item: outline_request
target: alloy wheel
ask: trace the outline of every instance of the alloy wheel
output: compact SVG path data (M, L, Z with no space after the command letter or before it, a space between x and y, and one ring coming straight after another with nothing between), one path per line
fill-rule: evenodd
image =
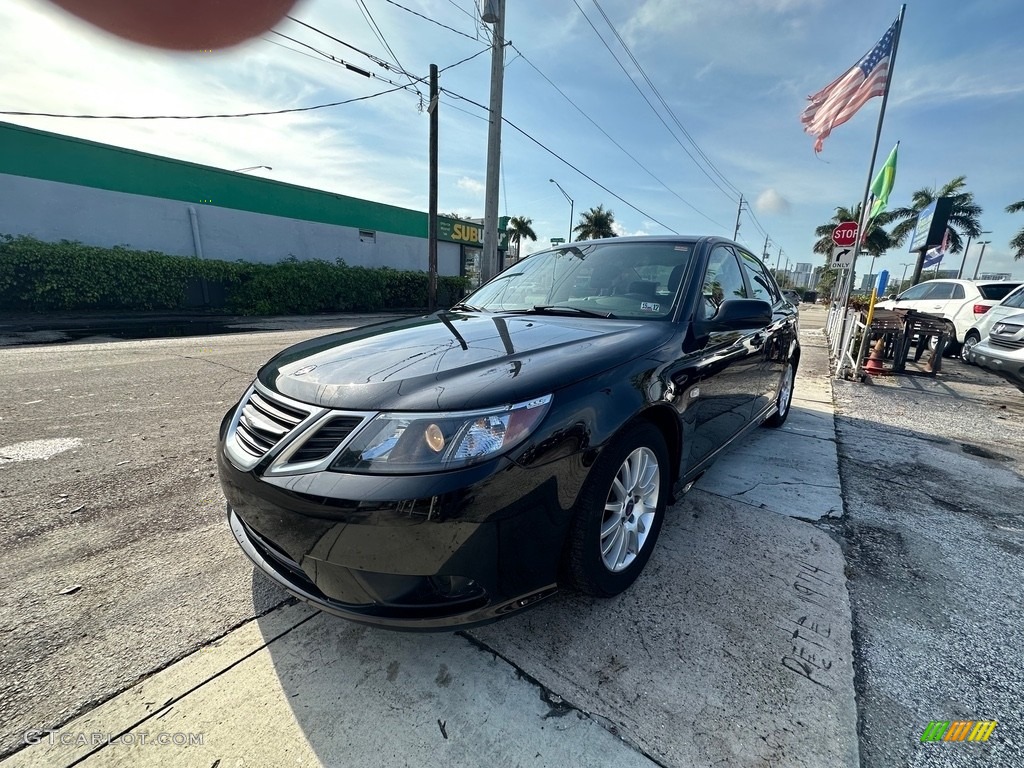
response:
M600 548L604 565L610 572L620 572L629 567L647 542L657 511L660 491L660 474L657 456L651 449L641 446L632 451L625 459L614 477L605 503L600 532Z

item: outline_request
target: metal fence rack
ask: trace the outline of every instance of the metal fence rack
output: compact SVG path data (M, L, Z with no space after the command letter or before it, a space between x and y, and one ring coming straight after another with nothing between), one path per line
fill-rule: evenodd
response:
M865 360L862 370L864 374L873 375L892 373L897 374L935 376L941 369L942 356L948 337L947 324L939 317L909 310L875 310L871 325L866 329L864 352L871 350L869 355L860 357ZM918 362L934 337L935 341L931 354L931 358L923 370L907 369L907 362L913 349L914 354L913 361ZM889 367L884 366L885 361L890 361Z

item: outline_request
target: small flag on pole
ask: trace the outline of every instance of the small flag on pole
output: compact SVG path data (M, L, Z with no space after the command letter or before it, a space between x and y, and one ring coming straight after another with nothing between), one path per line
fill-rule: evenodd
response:
M834 128L845 123L871 98L883 95L887 86L890 62L898 25L898 18L878 42L860 61L834 81L814 95L808 97L810 103L802 113L800 118L806 132L816 138L814 149L816 153L821 152L824 141Z
M887 207L888 198L894 186L899 142L897 142L885 163L876 176L870 189L873 201L869 216L869 221L873 219Z

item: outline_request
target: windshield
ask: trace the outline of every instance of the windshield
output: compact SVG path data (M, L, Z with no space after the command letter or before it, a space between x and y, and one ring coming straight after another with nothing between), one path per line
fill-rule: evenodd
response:
M464 304L484 311L501 312L557 311L562 307L568 312L576 311L620 318L664 319L670 316L681 281L692 260L695 244L690 242L634 242L587 244L581 242L534 254L513 265L466 298Z

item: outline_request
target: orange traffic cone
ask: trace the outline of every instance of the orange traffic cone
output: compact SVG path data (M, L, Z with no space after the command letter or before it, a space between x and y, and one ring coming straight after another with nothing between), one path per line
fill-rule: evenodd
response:
M883 363L883 352L885 344L885 340L883 336L877 340L873 347L868 359L865 363L863 369L865 373L875 375L886 373L888 372Z

